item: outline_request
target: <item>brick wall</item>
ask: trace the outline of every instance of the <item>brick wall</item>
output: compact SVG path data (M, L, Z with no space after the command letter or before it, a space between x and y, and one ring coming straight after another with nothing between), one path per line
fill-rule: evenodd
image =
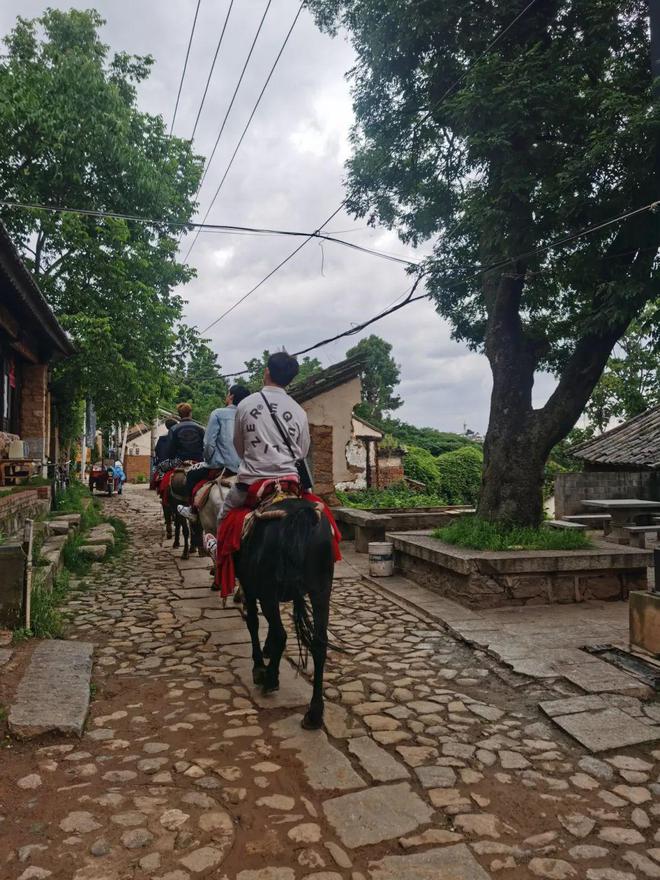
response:
M50 508L49 491L48 486L41 489L31 489L0 497L0 531L6 537L22 534L23 527L26 519L38 517L48 512Z
M310 424L311 446L311 462L314 478L314 491L330 505L338 506L338 500L335 493L333 462L333 430L332 426Z
M48 366L43 364L24 364L22 368L22 379L20 421L20 431L21 439L29 443L29 457L39 460L43 459L48 453L46 446L48 431L49 408L48 391Z
M386 488L389 486L403 482L404 476L403 458L401 454L395 453L385 450L378 450L378 488Z
M150 476L150 465L151 457L148 455L126 455L124 462L124 467L127 478L127 480L133 482L138 475L142 475L148 480Z

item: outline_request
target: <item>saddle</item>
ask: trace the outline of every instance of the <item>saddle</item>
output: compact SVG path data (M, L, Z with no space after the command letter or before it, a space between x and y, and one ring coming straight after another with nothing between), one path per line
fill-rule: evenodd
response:
M224 470L214 479L200 482L193 488L192 497L192 505L198 513L203 510L209 499L212 488L216 485L220 488L223 497L236 481L236 476L225 476Z

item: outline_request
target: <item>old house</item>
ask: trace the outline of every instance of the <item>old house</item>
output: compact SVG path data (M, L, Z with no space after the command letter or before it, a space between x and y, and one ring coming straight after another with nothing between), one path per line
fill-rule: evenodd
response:
M5 464L0 466L1 480L12 481L12 472L19 466L7 465L11 441L24 441L23 453L17 456L17 443L11 447L12 460L24 459L43 467L49 458L53 460L57 457L57 433L54 429L49 379L53 363L74 354L73 345L51 310L34 279L25 266L4 225L0 221L0 462L5 459Z
M559 474L555 480L555 494L556 516L562 516L582 512L581 500L586 499L612 499L637 498L660 501L660 406L653 408L602 434L571 449L571 454L583 465L583 471L576 473Z
M312 443L310 461L314 477L316 491L331 503L337 503L335 489L361 489L373 486L382 487L401 480L403 476L401 451L392 450L378 451L383 437L382 432L354 414L354 408L361 400L362 390L360 376L364 364L360 357L352 357L316 373L307 379L293 384L289 390L291 395L307 412Z
M128 480L133 481L139 478L149 479L153 450L153 446L160 437L168 433L165 423L166 419L176 418L176 415L166 410L161 409L152 425L142 422L130 428L127 435L126 452L123 464Z

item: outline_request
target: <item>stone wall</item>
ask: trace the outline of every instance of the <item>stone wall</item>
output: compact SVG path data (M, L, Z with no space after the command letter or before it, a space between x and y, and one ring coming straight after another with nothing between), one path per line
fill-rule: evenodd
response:
M335 494L333 463L333 426L310 424L311 448L310 464L313 472L314 484L314 491L330 505L334 506L338 505L338 500Z
M128 482L134 482L139 475L143 475L148 481L150 476L150 469L151 455L126 455L124 461L124 468Z
M660 473L621 471L586 471L578 473L559 474L555 479L555 517L560 518L564 516L584 513L585 509L581 503L583 499L611 499L638 498L650 500L660 500Z
M464 574L446 569L438 570L438 566L429 561L409 556L405 553L395 552L395 565L398 572L444 597L473 609L529 605L568 604L590 600L607 601L626 600L630 592L647 589L647 568L605 571L586 570L571 572L563 572L496 575L489 575L479 572Z
M502 552L469 550L452 546L420 533L407 535L391 533L387 536L394 544L396 570L416 582L447 598L473 609L516 606L577 603L589 600L604 601L626 600L631 591L647 589L647 568L653 560L650 552L600 542L592 549L581 551L536 551Z
M31 518L33 519L46 514L50 509L50 490L48 486L38 489L30 489L0 497L0 531L5 537L18 535L22 536L25 520Z
M50 408L48 386L48 366L43 364L24 364L22 368L22 380L20 418L21 439L29 443L29 457L39 461L47 458L48 450Z

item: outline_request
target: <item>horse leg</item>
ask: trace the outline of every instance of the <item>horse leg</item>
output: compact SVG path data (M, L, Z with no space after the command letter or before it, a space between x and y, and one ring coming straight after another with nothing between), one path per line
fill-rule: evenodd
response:
M245 602L246 614L246 624L251 637L252 649L253 671L252 669L253 682L258 685L263 685L266 672L266 669L259 639L259 623L257 602L255 598L246 598Z
M171 540L173 536L172 533L172 516L171 511L166 506L163 510L164 512L164 516L166 532L166 539Z
M180 523L184 541L184 549L181 558L186 561L189 557L189 542L190 532L186 518L181 517L177 512L177 523Z
M181 523L181 519L177 513L170 511L170 516L172 517L174 524L174 536L173 549L176 549L180 547Z
M314 592L310 594L313 616L313 623L314 629L311 650L314 665L313 692L308 710L301 723L304 729L312 730L320 728L323 723L324 706L323 693L323 683L324 669L327 652L327 635L331 589L331 582L319 592Z
M267 639L270 649L270 659L265 674L263 684L263 693L266 694L279 689L279 670L281 658L287 641L287 634L281 620L279 602L274 599L266 603L262 600L261 604L262 610L268 622L269 627Z

